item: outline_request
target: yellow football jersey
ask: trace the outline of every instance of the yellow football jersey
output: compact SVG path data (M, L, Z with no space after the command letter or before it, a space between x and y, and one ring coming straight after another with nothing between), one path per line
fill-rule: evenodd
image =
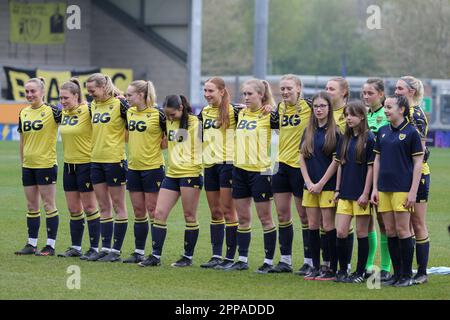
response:
M89 108L86 104L82 104L69 111L62 109L62 118L60 128L60 132L63 145L64 162L74 164L90 163L91 159L91 152L92 144L91 146L92 131L91 116Z
M188 126L188 130L180 129L180 120L166 121L168 145L168 166L166 176L172 178L195 177L201 176L202 170L202 152L201 129L201 124L197 116L189 115Z
M300 99L296 105L285 105L282 101L279 105L277 112L279 119L279 141L278 162L281 162L295 168L300 168L299 157L300 159L300 144L303 133L308 125L312 112L311 108L305 100Z
M25 168L50 168L57 164L56 144L58 131L58 125L61 120L61 111L55 106L51 106L43 104L38 108L34 109L30 106L25 108L20 111L19 118L18 132L21 133L23 141L23 161L22 166Z
M217 124L219 117L219 108L214 106L209 105L203 108L198 117L202 123L203 133L203 161L204 167L210 167L218 163L224 163L222 162L232 163L234 158L234 137L237 117L239 110L231 105L228 106L229 118L229 128L218 127Z
M264 115L261 108L255 111L251 111L248 107L240 111L239 113L235 136L235 157L234 166L248 171L257 172L264 172L269 170L271 166L271 127L277 128L278 124L273 114L268 114Z
M339 129L342 134L345 132L346 122L344 111L345 106L343 106L339 108L334 110L333 111L334 121L335 119L336 124L339 128Z
M428 120L424 112L420 106L413 106L411 107L410 108L410 118L414 127L415 127L421 137L422 141L426 140L426 138L428 134ZM427 162L425 161L422 166L422 174L426 175L430 174L430 168Z
M123 100L122 100L113 97L103 102L98 102L94 101L91 103L92 123L93 132L92 139L92 148L91 161L101 163L117 163L124 159L125 159L125 145L126 115L128 104Z
M127 110L127 128L129 133L128 146L128 167L133 170L149 170L158 168L165 163L164 161L160 145L166 128L166 117L162 111L153 107L149 107L141 111L140 112L136 106L134 106Z

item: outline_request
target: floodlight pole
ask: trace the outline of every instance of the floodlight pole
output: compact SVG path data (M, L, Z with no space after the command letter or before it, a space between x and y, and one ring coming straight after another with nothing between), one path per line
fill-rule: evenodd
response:
M254 32L253 51L253 74L256 78L261 79L265 79L267 74L267 58L268 36L269 4L269 0L255 0Z
M189 95L190 101L193 106L201 104L201 58L202 36L202 0L191 0L190 25L190 36L188 58Z

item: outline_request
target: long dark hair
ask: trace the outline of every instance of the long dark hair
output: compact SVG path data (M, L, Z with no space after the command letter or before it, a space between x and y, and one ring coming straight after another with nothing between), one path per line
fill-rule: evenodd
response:
M325 142L322 150L325 155L329 156L335 149L337 141L338 128L334 119L333 112L333 108L330 95L326 91L321 91L312 97L312 102L314 106L314 101L320 98L325 100L328 105L328 109L327 126L325 138ZM314 133L319 127L317 118L312 111L310 120L308 126L305 131L304 140L301 146L301 152L305 158L312 158L314 151Z
M344 113L345 116L350 115L363 118L359 125L359 133L357 138L356 149L356 162L361 163L365 162L365 148L369 132L369 130L366 115L367 113L365 105L360 101L351 101L345 106ZM348 151L351 140L354 134L354 130L347 125L346 125L344 134L341 151L342 149L341 163L345 165L348 155Z
M163 108L169 108L179 110L180 106L182 106L182 115L180 120L180 124L179 128L187 130L188 129L189 121L189 115L192 114L192 108L189 102L185 96L183 95L168 95L165 99L163 104Z

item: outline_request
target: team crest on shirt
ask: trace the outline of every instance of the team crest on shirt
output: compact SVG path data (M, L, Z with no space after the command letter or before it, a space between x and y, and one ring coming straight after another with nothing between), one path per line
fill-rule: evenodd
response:
M382 122L383 118L384 117L380 116L376 118L377 125L378 124L380 124Z
M110 104L109 109L112 110L113 108L112 104L111 106Z
M401 134L400 133L399 138L401 141L405 139L406 135L407 134Z
M82 111L80 109L77 110L77 111L79 115Z
M45 112L42 112L41 115L41 117L44 117L45 116Z
M382 138L384 138L386 134L382 134Z
M146 118L150 118L151 115L149 114L145 115L148 117Z
M340 121L344 120L345 118L344 114L342 114L339 118Z

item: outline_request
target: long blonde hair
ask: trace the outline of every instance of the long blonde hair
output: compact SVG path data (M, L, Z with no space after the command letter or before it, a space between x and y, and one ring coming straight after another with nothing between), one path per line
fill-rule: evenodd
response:
M419 106L422 102L424 95L424 87L422 81L412 76L405 76L401 77L402 82L403 80L407 85L410 90L411 89L415 90L415 92L412 101L414 104L414 106Z
M101 73L95 73L93 74L87 78L86 83L90 82L94 82L97 88L98 87L103 87L105 91L106 96L110 97L114 97L122 94L122 93L113 83L110 77Z
M141 93L144 95L145 105L148 107L153 107L157 105L156 99L157 101L156 91L154 86L152 82L147 80L148 81L141 80L137 80L132 82L131 82L130 86L132 86L135 88L136 92Z
M271 89L270 84L265 80L254 79L250 79L250 80L245 81L242 87L246 86L247 85L252 86L255 90L255 91L263 96L262 99L262 105L266 105L268 104L274 107L275 103Z

